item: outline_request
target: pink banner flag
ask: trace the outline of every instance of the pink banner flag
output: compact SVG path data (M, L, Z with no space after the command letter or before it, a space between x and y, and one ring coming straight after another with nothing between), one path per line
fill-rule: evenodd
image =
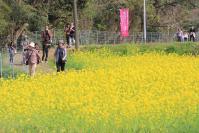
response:
M129 9L120 9L120 35L123 37L128 37L129 35Z

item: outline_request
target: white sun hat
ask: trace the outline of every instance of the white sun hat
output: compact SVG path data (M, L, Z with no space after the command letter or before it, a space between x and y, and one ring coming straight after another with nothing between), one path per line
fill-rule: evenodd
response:
M29 45L32 47L35 47L35 43L33 42L32 41Z

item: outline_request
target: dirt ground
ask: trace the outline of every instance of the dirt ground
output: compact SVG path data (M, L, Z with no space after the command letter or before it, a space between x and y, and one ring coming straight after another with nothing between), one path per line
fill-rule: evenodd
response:
M9 55L5 50L5 53L3 57L3 72L5 73L9 73L9 74L14 71L16 73L20 72L24 73L28 73L28 66L24 65L22 62L23 57L22 56L22 52L17 52L14 57L14 63L12 66L9 62ZM39 73L49 73L56 72L56 65L53 63L54 57L55 48L50 48L49 50L49 54L48 63L43 62L37 65L37 67L36 72ZM39 53L41 58L42 58L42 48ZM71 50L74 51L74 48L70 48L70 49L67 50L69 51Z

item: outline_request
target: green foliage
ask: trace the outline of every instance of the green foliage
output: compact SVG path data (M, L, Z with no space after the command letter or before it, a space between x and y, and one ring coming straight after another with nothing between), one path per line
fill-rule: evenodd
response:
M189 29L191 24L192 25L196 26L194 27L199 27L197 16L193 11L197 8L198 2L195 2L187 0L174 0L170 1L166 0L149 0L151 1L147 1L147 22L148 26L147 27L147 31L152 32L163 31L167 31L168 25L172 30L176 30L177 27L183 27L187 29ZM92 16L93 22L93 28L95 29L104 30L115 31L119 31L119 11L117 11L121 8L129 8L130 12L129 16L130 18L130 32L144 31L143 30L143 3L138 0L117 0L119 1L113 0L108 1L100 0L90 0L88 5L87 6L88 9L92 10L92 13L97 15Z
M0 0L0 33L5 34L9 33L13 29L15 30L25 23L29 23L29 30L32 31L41 30L41 27L45 26L46 24L50 24L54 27L59 28L63 28L64 25L73 21L73 0L15 0L17 1L9 0ZM143 3L138 0L78 0L78 4L79 24L81 29L93 29L119 32L119 8L129 8L130 14L129 13L130 19L130 32L134 32L143 31ZM191 25L199 28L199 23L196 11L199 3L194 0L174 0L170 1L166 0L151 0L147 2L147 31L155 32L168 30L168 25L172 30L176 30L176 27L183 27L188 30Z
M87 46L82 48L82 51L86 51L95 52L100 50L101 49L108 49L112 54L120 56L126 56L131 55L142 54L150 52L164 53L168 54L173 53L180 55L199 55L199 45L196 43L186 42L188 43L157 43L144 45L144 44L139 45L133 44L127 44L115 45L97 46L93 45L91 46Z
M97 13L93 20L94 22L94 28L96 28L98 30L105 30L109 29L110 30L119 29L118 26L119 28L118 22L119 24L119 9L123 7L126 7L127 2L117 2L119 3L112 1L109 2L109 3L104 6L101 10L102 11L97 12ZM115 23L116 23L118 24L115 25L111 25Z
M0 34L4 34L5 33L8 26L8 22L6 20L7 16L7 12L8 14L11 10L9 6L2 0L0 0Z
M0 34L3 34L4 33L7 26L7 24L5 20L4 19L3 15L1 13L0 15Z
M73 0L65 1L66 0L52 1L44 0L46 1L40 0L21 0L17 1L7 0L0 0L0 33L7 33L11 34L11 30L13 30L17 31L23 24L28 23L29 25L29 30L32 31L40 31L42 27L49 23L48 20L54 26L59 27L60 24L63 28L63 26L65 22L71 22L72 18ZM86 4L87 0L78 0L78 7L80 10L84 8Z
M40 16L36 13L34 14L30 17L28 22L29 24L29 30L32 31L40 31L46 23L47 21L47 17L41 16Z

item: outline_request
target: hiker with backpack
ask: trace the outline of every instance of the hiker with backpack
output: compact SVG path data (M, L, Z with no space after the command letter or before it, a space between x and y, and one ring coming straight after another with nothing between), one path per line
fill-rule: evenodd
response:
M43 30L41 34L42 42L42 52L43 50L42 61L46 60L45 61L47 64L48 59L48 55L50 46L52 42L52 33L49 29L48 26L46 26L44 32Z
M35 43L33 42L31 42L27 48L26 57L26 59L25 64L28 65L29 65L29 74L32 78L35 74L35 73L37 65L38 64L40 63L40 57L38 51L35 47Z
M65 66L66 62L67 52L66 48L64 44L64 41L63 40L59 40L57 49L56 50L54 55L55 57L55 61L57 69L57 72L64 71L65 70Z

